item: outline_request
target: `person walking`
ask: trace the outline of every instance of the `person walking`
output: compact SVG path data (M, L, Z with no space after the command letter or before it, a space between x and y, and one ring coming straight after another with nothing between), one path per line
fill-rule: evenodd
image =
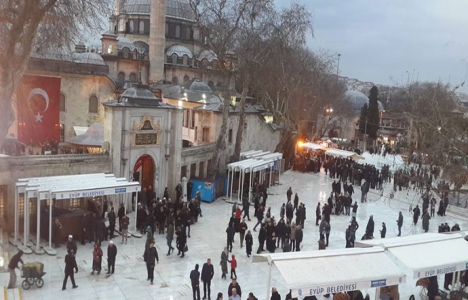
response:
M181 259L182 258L186 255L185 254L187 242L186 230L184 226L183 226L177 231L176 235L177 235L177 241L178 256L179 254Z
M240 244L241 248L243 248L244 239L245 237L245 233L248 228L248 225L246 224L245 217L240 224L239 226Z
M75 257L75 254L73 250L70 250L68 254L65 257L65 277L63 281L62 291L66 289L66 287L69 276L72 283L72 286L74 289L78 287L75 282L74 278L74 274L73 270L75 270L75 273L78 273L78 269Z
M118 216L117 214L119 221L119 231L122 232L122 219L125 214L125 209L123 204L121 204L119 209L118 212Z
M150 281L152 285L153 284L154 278L154 270L156 262L159 263L159 259L157 250L155 247L154 241L152 241L149 246L150 247L146 248L143 256L146 264L147 270L147 281Z
M193 296L193 300L200 300L200 290L199 286L200 272L198 271L199 267L199 266L197 263L195 266L195 269L191 271L190 276L192 288Z
M168 256L171 254L171 250L172 252L174 251L174 247L172 247L172 243L174 235L174 227L172 223L171 221L167 226L167 233L166 237L168 249L167 257Z
M238 284L236 279L232 279L231 283L229 284L228 291L228 297L231 297L233 294L233 289L235 289L236 293L239 297L239 300L242 294L241 288L239 284Z
M234 278L233 275L235 276L235 279L237 279L236 269L237 267L237 261L234 254L233 253L230 261L229 262L231 263L231 267L230 274L231 272L230 278L232 279Z
M113 241L110 241L107 249L108 263L108 270L107 274L113 274L115 270L115 263L117 252L117 247L115 246Z
M234 224L232 224L226 229L227 239L227 246L229 250L229 252L232 252L233 243L235 232Z
M281 297L276 288L277 287L273 287L272 290L272 295L270 299L271 300L281 300Z
M398 236L401 236L401 228L403 224L403 216L401 211L400 210L399 215L397 220L398 232Z
M422 217L422 226L424 231L427 232L428 232L429 228L429 221L431 218L428 211L427 212L427 208L424 212L423 216Z
M320 202L318 202L316 209L316 226L319 226L319 221L321 218L321 211Z
M212 264L211 263L211 259L207 259L207 262L203 264L201 275L201 279L203 282L203 300L205 300L208 294L208 299L209 300L211 300L211 281L214 275L214 268ZM208 289L208 293L207 292Z
M228 271L227 265L228 261L228 257L229 253L227 247L225 247L223 252L221 254L221 259L220 263L222 271L222 278L225 279L226 279L226 275Z
M122 245L125 241L125 244L127 244L128 235L129 219L127 215L125 214L124 214L121 219L122 233Z
M252 250L253 242L253 238L251 233L249 229L247 232L247 235L245 237L246 249L247 257L250 257Z
M101 267L103 252L98 242L96 242L94 246L93 253L93 261L92 270L91 274L93 275L96 270L97 274L100 274L101 270Z
M382 223L382 229L380 230L381 238L385 238L386 234L386 225L383 221Z
M77 247L76 243L73 239L73 236L71 235L69 235L68 238L66 245L67 250L68 254L70 251L73 251L76 256L77 251Z
M116 222L116 215L114 211L114 207L111 207L111 211L108 213L109 227L109 233L110 239L112 239L114 238L114 234Z
M257 227L259 224L260 226L262 225L262 221L264 217L263 207L260 207L256 212L257 223L256 224L253 229L255 232Z
M8 289L11 289L16 287L16 283L17 277L15 271L16 268L20 268L18 266L18 264L20 261L23 266L24 264L21 258L23 254L23 252L22 250L18 250L20 251L12 257L8 265L8 269L10 274L10 278L8 286Z

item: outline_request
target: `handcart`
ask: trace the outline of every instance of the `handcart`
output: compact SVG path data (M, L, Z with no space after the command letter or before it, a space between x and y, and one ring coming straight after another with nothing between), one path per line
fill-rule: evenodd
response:
M42 288L44 284L44 280L42 278L46 273L42 270L44 270L44 266L43 264L39 262L34 262L36 263L28 263L24 264L21 270L21 277L25 279L23 280L22 284L22 288L27 291L31 286L35 284L37 288Z

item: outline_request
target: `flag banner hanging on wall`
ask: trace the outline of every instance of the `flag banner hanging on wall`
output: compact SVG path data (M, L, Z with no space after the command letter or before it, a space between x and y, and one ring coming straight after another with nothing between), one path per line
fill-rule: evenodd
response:
M18 125L18 140L27 145L41 146L47 142L56 141L58 142L60 138L60 100L61 78L56 77L34 76L24 76L20 86L17 91Z

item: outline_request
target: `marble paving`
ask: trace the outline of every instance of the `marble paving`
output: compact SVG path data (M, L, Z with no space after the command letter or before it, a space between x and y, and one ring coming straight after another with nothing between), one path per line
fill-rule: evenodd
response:
M226 242L225 230L230 217L232 205L218 198L213 204L202 204L203 216L191 229L191 236L188 240L189 250L184 258L177 257L176 253L166 257L167 249L165 235L155 235L160 264L156 264L154 285L150 285L146 278L146 268L143 257L145 239L130 238L127 244L122 245L119 238L114 239L118 249L115 271L113 275L106 275L105 271L99 275L91 275L92 257L92 244L78 245L77 258L79 270L75 277L79 288L73 290L69 281L67 291L61 290L64 273L64 263L65 247L58 248L58 256L38 255L30 255L23 257L27 261L40 261L44 263L46 273L44 287L40 289L33 287L29 290L22 292L22 299L47 300L51 299L90 300L140 300L144 299L167 300L191 300L192 296L189 275L196 263L200 264L200 268L207 258L211 258L215 266L215 275L211 285L211 298L215 300L217 292L222 292L227 300L228 280L221 279L220 255ZM304 233L303 251L318 249L318 229L315 225L315 209L317 201L325 202L331 190L332 181L323 174L306 174L290 171L281 176L281 184L270 189L267 205L272 207L272 212L278 219L281 204L285 201L287 188L292 187L293 192L298 192L300 202L306 203L307 217ZM387 185L383 196L372 189L368 195L368 202L363 204L359 203L357 218L360 227L356 235L360 239L364 233L369 216L374 215L376 237L383 221L387 224L387 237L397 236L396 219L400 210L405 217L401 235L423 234L420 221L417 226L413 226L408 208L412 203L413 207L421 198L413 192L402 191L395 193L394 199L387 198L392 186ZM237 276L242 290L242 299L246 299L249 292L253 292L259 299L267 299L268 273L268 264L253 264L239 244L239 239L237 235L233 251L238 260ZM330 249L345 248L345 231L349 221L349 216L331 216ZM452 225L457 222L463 231L468 228L468 220L463 220L458 217L448 215L444 217L437 216L430 221L430 232L437 232L438 225L442 222ZM410 270L406 270L408 276L407 283L400 286L401 299L408 299L411 294L419 295L419 288L416 288ZM273 267L272 271L271 286L277 287L282 300L289 290L277 269ZM0 277L0 285L4 286L8 285L8 273L2 273ZM103 242L104 256L103 263L105 270L107 242ZM357 187L353 199L360 201L360 191ZM257 232L253 232L254 238L254 250L258 245ZM255 224L255 218L251 217L252 222L247 222L251 230ZM374 297L374 290L369 290L370 297ZM11 254L15 253L15 249L10 248ZM17 285L22 284L19 277ZM204 289L201 285L201 297ZM441 286L443 278L439 278Z

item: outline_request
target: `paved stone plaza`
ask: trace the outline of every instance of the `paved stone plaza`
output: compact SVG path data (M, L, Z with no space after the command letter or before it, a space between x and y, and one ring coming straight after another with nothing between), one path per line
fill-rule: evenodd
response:
M44 288L40 289L33 287L27 291L22 291L22 299L47 300L51 299L92 300L96 299L129 300L153 299L158 300L191 300L192 296L189 275L197 262L201 268L207 258L211 258L215 268L215 275L211 286L212 290L211 298L215 300L217 292L223 292L226 300L229 280L221 279L220 255L226 242L225 230L229 220L232 205L220 199L213 204L202 204L203 216L191 229L191 236L188 240L189 250L184 258L177 256L177 250L168 257L165 235L156 235L156 242L160 263L156 265L154 285L150 285L146 278L146 268L143 258L145 239L131 238L127 245L121 245L119 237L114 240L118 248L115 273L109 276L105 274L106 268L107 242L103 243L103 272L99 275L90 275L92 263L92 243L84 246L78 244L77 260L79 272L74 276L79 287L73 290L69 281L67 291L61 290L64 273L64 264L65 246L60 247L57 257L48 256L24 255L24 261L40 261L44 263L46 272ZM300 202L306 203L307 217L304 233L303 251L317 250L319 234L315 222L315 208L318 201L324 202L330 193L332 181L323 174L304 174L290 171L281 176L281 184L270 188L267 206L272 206L272 213L279 219L280 205L285 202L287 189L291 186L293 191L298 193ZM374 236L379 236L382 221L387 224L387 237L394 237L397 233L396 219L399 211L403 211L404 221L401 235L422 234L421 221L416 227L411 224L412 217L408 209L410 204L416 205L420 198L416 193L404 191L397 192L391 201L387 196L392 186L386 185L383 198L377 191L371 190L368 195L368 202L363 204L359 203L361 194L358 187L352 199L358 201L357 220L360 226L355 238L360 239L364 233L369 216L373 214L375 222ZM246 299L249 292L253 292L261 300L266 299L268 280L268 264L253 264L239 244L239 238L236 234L233 251L238 261L237 275L242 291L242 299ZM330 248L345 248L345 231L350 217L331 215L331 223ZM463 231L468 228L468 221L448 214L445 218L437 216L430 221L430 232L436 232L441 221L450 225L458 223ZM415 282L412 278L411 270L407 270L407 283L400 285L400 299L407 299L412 294L419 295L419 288L415 288ZM273 267L271 285L277 287L282 300L288 291L286 285L277 269ZM5 287L8 283L8 273L0 274L0 284ZM251 207L251 222L247 222L250 230L256 224ZM254 236L254 251L258 247L257 232L252 232ZM10 251L13 255L17 250L10 246ZM374 291L368 290L372 300ZM8 299L14 299L10 291ZM201 284L201 297L204 289ZM22 284L19 277L17 285ZM443 278L439 278L441 286Z

